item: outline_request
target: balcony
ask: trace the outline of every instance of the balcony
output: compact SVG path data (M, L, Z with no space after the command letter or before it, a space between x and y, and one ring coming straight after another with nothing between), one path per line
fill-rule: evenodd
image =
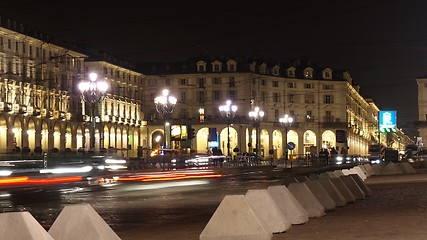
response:
M7 102L0 102L0 111L4 112L8 112L12 111L12 104Z
M53 112L52 110L42 109L41 112L41 117L46 118L52 118L53 116Z
M13 112L16 113L23 114L27 113L27 106L25 105L17 104L13 104Z
M340 118L334 118L330 116L326 117L324 117L323 120L324 120L321 124L322 127L327 128L335 128L346 129L347 127L347 122L342 122Z

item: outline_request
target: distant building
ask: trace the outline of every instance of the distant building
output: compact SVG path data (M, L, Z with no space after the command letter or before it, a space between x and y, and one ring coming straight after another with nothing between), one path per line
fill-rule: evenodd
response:
M236 115L231 121L230 140L231 149L237 147L240 152L251 152L255 146L256 129L248 114L257 106L266 113L260 123L260 135L261 155L268 156L270 152L276 158L284 155L284 127L279 124L278 119L286 114L296 119L289 127L287 140L296 144L292 154L306 155L314 145L316 149L347 146L350 154L366 155L369 144L378 142L377 122L378 109L371 99L364 99L359 92L359 86L353 85L351 76L348 71L317 66L299 59L286 63L272 62L249 58L245 59L235 58L211 59L197 58L192 61L176 63L146 64L144 71L145 75L143 88L145 116L151 116L148 120L150 133L154 133L156 126L149 123L155 123L158 117L151 99L164 88L169 89L172 95L179 99L172 117L171 124L190 125L196 129L196 141L193 141L191 147L200 153L209 148L208 143L209 129L216 129L219 136L219 146L223 152L227 152L228 131L226 119L222 118L218 107L230 99L238 108ZM342 139L337 139L337 131L344 132Z

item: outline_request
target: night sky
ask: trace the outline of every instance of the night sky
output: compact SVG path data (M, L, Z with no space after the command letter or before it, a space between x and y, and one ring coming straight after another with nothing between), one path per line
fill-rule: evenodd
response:
M84 43L116 56L138 63L160 61L178 61L201 55L218 56L253 56L268 60L284 61L297 57L304 57L316 64L338 70L346 69L351 73L354 83L361 85L361 94L366 98L372 98L381 110L397 110L398 126L409 134L416 134L412 125L418 118L416 77L427 75L427 30L424 26L427 21L427 1L417 0L330 0L326 1L310 0L274 0L254 1L250 0L186 1L117 1L113 4L100 0L73 1L51 0L14 0L0 2L0 15L9 17L23 23L36 30L53 35L59 40L75 43Z

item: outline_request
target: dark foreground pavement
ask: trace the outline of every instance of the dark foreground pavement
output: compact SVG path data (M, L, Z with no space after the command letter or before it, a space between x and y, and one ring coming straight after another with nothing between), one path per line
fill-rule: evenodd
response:
M423 240L427 239L426 221L427 217L427 171L418 171L414 174L371 176L365 182L372 191L372 195L365 198L328 212L324 216L316 218L310 218L308 222L300 225L295 225L287 232L274 234L272 240L278 240L282 239L303 240L311 239L316 240L326 239L357 240L364 239ZM152 226L148 229L136 227L122 231L116 232L122 240L197 240L212 215L202 213L199 217L177 222L171 221L170 225Z

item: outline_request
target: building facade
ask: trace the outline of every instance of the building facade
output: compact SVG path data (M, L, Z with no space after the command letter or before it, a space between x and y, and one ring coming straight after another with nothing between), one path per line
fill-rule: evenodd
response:
M314 152L318 153L321 148L346 148L350 154L366 155L368 145L378 141L377 126L378 109L372 100L363 98L359 91L359 87L352 84L352 79L348 71L335 71L329 68L324 68L300 61L284 64L271 63L250 59L231 59L212 60L196 59L187 63L147 65L143 89L146 114L149 126L148 136L151 146L155 145L154 137L162 132L161 117L157 113L152 99L164 88L168 89L178 100L170 119L170 124L193 127L197 133L191 144L191 148L198 152L205 152L211 148L209 138L212 133L212 129L216 130L219 137L217 144L224 154L228 152L228 140L234 155L244 152L252 152L259 136L261 156L282 157L285 151L286 142L294 142L295 148L290 152L294 155L304 155ZM238 107L235 118L229 119L222 118L218 107L228 100ZM265 116L257 124L248 115L256 106L265 112ZM295 121L285 128L289 130L285 138L284 126L280 125L279 120L286 113Z
M349 154L367 155L368 145L381 141L382 137L378 132L378 108L372 100L363 97L347 71L318 66L299 59L284 63L272 62L249 58L223 58L213 59L199 58L180 63L146 64L138 69L127 61L117 59L92 49L83 50L57 43L53 38L28 28L10 19L0 18L0 153L16 152L32 154L60 152L108 151L130 157L141 156L141 150L161 148L161 142L168 142L166 146L184 151L204 153L216 148L231 156L257 151L264 157L280 158L284 156L286 145L291 142L290 157L317 153L323 148L346 148ZM98 78L108 83L109 89L101 101L94 106L84 101L78 86L92 72L98 73ZM154 100L165 88L178 99L172 113L165 114L157 111ZM218 108L228 100L238 107L234 116L227 118L222 116ZM294 119L291 124L281 125L278 120L286 114ZM266 114L256 119L248 115L257 107ZM94 142L94 149L90 149L90 142Z
M95 137L95 151L110 150L121 155L136 156L138 147L144 145L143 118L141 99L142 74L121 66L127 64L115 64L112 58L97 53L110 61L97 60L92 56L56 44L53 38L28 28L10 19L0 18L0 153L21 152L29 154L38 154L56 152L84 152L89 150L90 138ZM79 82L87 79L90 72L96 72L101 79L106 81L110 87L103 101L96 104L95 116L91 114L90 104L83 101L78 86Z

